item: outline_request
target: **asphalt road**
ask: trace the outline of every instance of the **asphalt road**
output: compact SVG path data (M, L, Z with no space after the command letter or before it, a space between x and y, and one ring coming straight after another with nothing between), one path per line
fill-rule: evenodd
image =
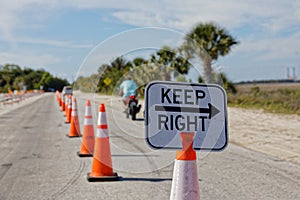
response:
M57 104L54 94L44 94L33 102L0 115L0 200L37 199L169 199L172 181L173 163L175 156L175 151L156 151L145 145L142 118L134 122L126 118L117 99L103 98L85 95L78 95L78 103L81 126L82 130L85 99L91 98L92 102L95 123L99 102L106 102L107 115L114 171L123 177L117 182L111 182L91 183L86 180L87 173L91 171L92 158L79 158L76 154L80 147L81 139L77 138L70 139L65 136L69 131L69 125L64 124L64 117ZM300 199L300 166L292 163L234 145L230 143L225 151L212 153L198 152L197 159L198 173L201 199Z

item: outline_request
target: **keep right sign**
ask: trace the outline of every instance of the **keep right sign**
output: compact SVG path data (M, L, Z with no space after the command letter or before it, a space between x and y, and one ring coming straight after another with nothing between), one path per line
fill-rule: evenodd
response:
M179 136L181 132L188 133L195 133L193 148L196 150L222 150L228 144L227 127L227 100L226 93L222 87L214 84L199 84L172 82L155 81L148 84L145 93L145 129L147 142L151 147L155 148L178 149L182 149L182 143Z

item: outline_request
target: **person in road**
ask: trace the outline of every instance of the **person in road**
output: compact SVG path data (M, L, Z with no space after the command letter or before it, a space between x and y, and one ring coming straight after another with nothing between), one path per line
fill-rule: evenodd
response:
M134 82L129 76L126 80L121 83L120 88L120 94L122 97L122 101L125 107L125 109L126 109L128 98L131 96L129 95L134 95L136 98L137 94L137 90L136 92L137 87L135 82ZM139 109L141 106L142 105L139 105Z
M129 96L132 95L136 96L137 95L136 91L137 87L135 82L130 79L132 78L127 78L126 80L121 83L120 88L120 95L122 96L122 100L125 106L126 106L126 101Z

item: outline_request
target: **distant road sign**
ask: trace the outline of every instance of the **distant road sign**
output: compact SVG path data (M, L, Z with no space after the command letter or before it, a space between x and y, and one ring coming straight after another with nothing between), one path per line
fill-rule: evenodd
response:
M102 81L106 84L104 85L109 85L112 81L109 77L107 77Z
M147 143L154 148L181 149L182 145L179 132L194 132L195 134L193 148L196 150L222 150L226 146L228 141L227 130L227 100L226 93L223 88L218 85L212 84L199 84L189 83L169 82L155 81L148 84L145 91L145 130Z

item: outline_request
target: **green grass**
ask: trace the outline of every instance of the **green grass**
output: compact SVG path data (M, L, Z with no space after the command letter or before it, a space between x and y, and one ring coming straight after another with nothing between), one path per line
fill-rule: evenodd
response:
M228 94L228 106L247 108L252 108L263 109L268 112L288 114L295 114L300 115L300 89L296 88L281 88L270 90L264 90L257 86L254 86L249 89L245 90L241 89L235 94Z

